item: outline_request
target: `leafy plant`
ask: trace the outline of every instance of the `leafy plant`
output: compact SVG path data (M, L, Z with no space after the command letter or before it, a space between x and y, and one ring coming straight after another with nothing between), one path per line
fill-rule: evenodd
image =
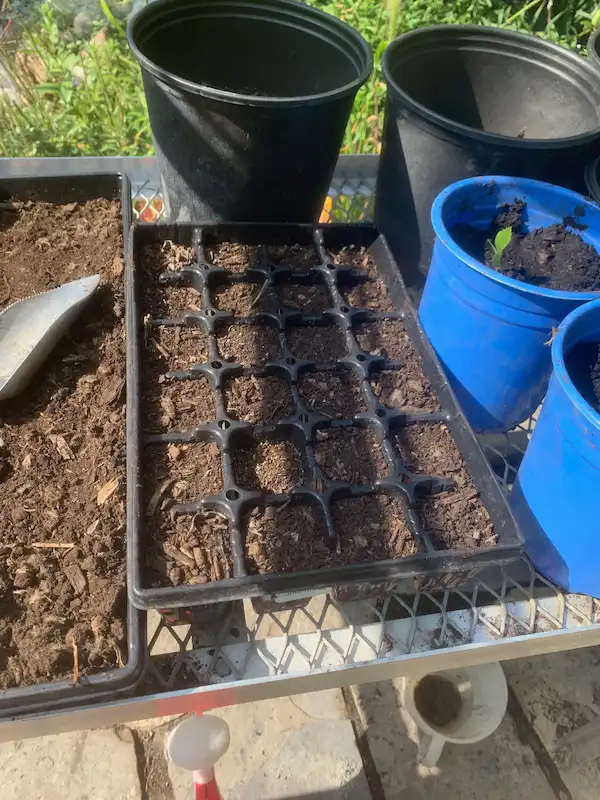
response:
M502 254L511 241L512 235L512 227L508 226L498 231L493 241L489 240L488 241L493 253L491 264L492 266L497 268L501 266L502 262Z
M112 14L107 15L105 23L96 25L94 33L88 41L60 28L58 13L50 1L40 5L36 26L20 23L22 37L15 49L0 48L0 59L14 86L13 96L6 92L0 93L0 156L145 155L152 151L150 128L139 68L129 50L122 26Z

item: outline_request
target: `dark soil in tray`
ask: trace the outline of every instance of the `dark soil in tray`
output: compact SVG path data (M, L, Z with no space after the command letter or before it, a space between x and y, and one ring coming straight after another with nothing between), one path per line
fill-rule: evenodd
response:
M368 322L357 325L355 331L357 340L361 349L374 355L378 355L390 360L419 359L401 320L379 320L372 322Z
M326 477L330 480L359 484L373 484L377 479L386 477L390 472L381 447L372 431L351 426L330 428L317 431L314 448L316 461Z
M489 546L495 542L493 527L487 511L483 505L467 471L462 457L446 425L440 423L423 425L409 425L400 429L396 436L397 446L409 469L415 473L435 475L454 480L457 488L421 498L419 502L423 523L436 547L442 549L472 549L481 546Z
M16 204L16 212L3 212L0 239L0 305L98 271L103 283L84 314L58 346L29 387L17 399L0 405L0 449L2 456L0 504L3 537L0 546L0 688L22 686L98 672L122 666L126 656L125 491L125 388L123 264L120 203L97 199L82 205Z
M361 382L354 373L348 370L329 372L320 371L305 373L299 378L299 392L306 405L312 410L320 412L332 418L351 418L356 414L368 410L361 388Z
M328 540L324 516L319 510L306 503L254 509L245 519L245 545L246 563L251 574L266 574L274 572L291 572L407 556L417 551L406 524L400 502L388 496L371 496L338 500L333 505L334 522L338 530L338 540Z
M206 256L208 263L227 270L233 273L238 273L243 272L249 269L258 262L258 247L229 242L224 242L217 245L207 248Z
M357 270L362 270L372 277L378 277L377 267L374 260L366 248L361 246L347 246L339 249L330 249L329 255L334 264L353 268Z
M335 527L339 537L341 554L344 563L352 563L404 557L414 554L417 550L414 540L406 524L403 506L399 500L385 495L364 495L366 496L340 499L332 503L332 514Z
M245 549L246 561L249 572L253 574L267 574L273 572L293 572L305 569L312 569L330 565L332 561L332 549L327 543L327 529L324 516L318 509L308 504L300 503L281 507L256 508L246 516L244 523L245 533Z
M237 282L227 285L220 286L212 290L211 294L213 306L222 311L227 311L236 316L244 317L254 315L263 311L269 311L273 305L271 290L266 280L264 284L260 284L252 282Z
M415 704L422 717L432 726L436 728L444 728L458 720L462 707L461 694L452 681L440 675L431 674L423 677L415 687L414 696Z
M153 319L181 318L186 312L193 313L203 309L202 296L196 289L189 287L164 285L158 282L160 275L196 263L196 254L193 248L174 244L170 241L145 246L140 255L140 264L147 278L144 284L143 300L144 310Z
M274 422L294 412L294 404L289 384L283 379L277 376L262 376L251 375L231 378L228 382L225 389L225 394L227 413L236 419L246 421L252 424L266 424Z
M288 246L272 246L267 248L267 255L274 266L281 267L287 267L294 271L306 271L315 266L319 266L320 260L317 252L313 245L292 245Z
M116 243L121 240L121 207L119 202L106 199L95 199L84 204L72 203L61 205L38 202L14 202L10 210L0 209L0 308L30 295L46 291L83 276L101 273L106 279L121 278L123 269L122 256Z
M201 584L232 577L233 569L228 521L223 515L213 512L201 512L191 516L165 516L159 524L155 523L151 530L150 544L155 546L149 551L147 562L152 586Z
M304 476L302 461L300 454L294 445L288 441L261 441L248 446L239 448L232 453L233 467L236 481L242 488L278 494L289 492L293 487L302 483Z
M350 306L358 308L364 308L382 312L391 312L395 311L394 305L385 285L379 278L363 278L355 282L344 281L339 287L342 294Z
M273 326L262 324L234 324L222 329L217 332L217 347L222 358L228 361L235 362L245 366L252 366L264 364L268 361L274 361L280 358L281 354L280 340L278 331Z
M144 393L144 428L146 432L159 433L190 430L202 424L216 419L216 413L214 396L210 381L203 376L188 380L165 380L149 385Z
M281 283L276 288L276 292L278 301L283 310L290 311L299 311L305 314L317 314L332 307L333 303L329 292L325 286L317 284L306 284L308 285L285 283Z
M160 326L151 328L146 334L146 343L145 363L160 372L166 372L170 370L184 370L195 364L199 364L208 361L209 356L207 335L202 329L190 327L173 327Z
M465 226L459 226L453 231L458 243L472 255L511 278L534 285L557 290L591 292L600 290L600 254L567 224L572 220L565 219L562 224L555 224L525 232L522 225L526 207L523 201L516 199L514 204L503 206L490 229L484 232ZM499 230L512 227L512 238L502 253L500 266L492 265L493 249L491 244Z
M144 470L148 493L145 510L146 516L151 517L156 513L166 511L175 503L186 503L198 501L203 497L218 494L223 488L223 471L219 449L216 443L199 441L191 443L159 443L146 446Z
M339 326L332 324L323 326L312 325L302 326L291 326L286 329L286 336L289 349L296 358L314 361L319 364L331 363L347 354L347 348L343 331Z
M384 370L373 375L370 381L373 391L382 403L388 407L401 409L407 412L414 411L440 411L440 405L415 353L414 360L407 360L401 368L396 370Z

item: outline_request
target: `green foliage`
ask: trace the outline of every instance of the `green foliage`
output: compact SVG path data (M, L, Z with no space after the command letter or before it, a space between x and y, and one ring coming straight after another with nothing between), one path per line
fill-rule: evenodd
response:
M492 249L493 254L491 263L493 267L500 267L502 262L502 254L510 242L512 237L512 227L508 226L498 231L493 242L490 239L488 242Z
M114 17L108 17L106 23L109 27L101 30L100 25L91 40L78 39L60 28L55 10L49 2L40 6L40 17L35 27L25 27L16 52L0 52L0 58L11 77L21 99L12 102L5 93L0 100L0 156L144 155L151 152L151 138L139 68L129 50L122 28Z
M123 23L112 10L111 0L97 0L104 15L105 41L77 38L66 29L64 15L56 10L57 0L47 0L30 20L17 54L0 51L0 59L11 74L23 101L12 104L5 95L0 96L0 156L105 155L143 155L153 151L139 68L126 43ZM423 26L449 23L478 24L509 28L542 36L569 48L581 50L586 37L600 22L600 6L591 0L305 0L311 5L338 17L360 31L370 44L375 56L375 69L367 84L359 90L344 142L343 153L377 153L380 147L385 96L385 88L381 68L381 57L388 43L399 34ZM43 80L31 74L30 65L43 65Z

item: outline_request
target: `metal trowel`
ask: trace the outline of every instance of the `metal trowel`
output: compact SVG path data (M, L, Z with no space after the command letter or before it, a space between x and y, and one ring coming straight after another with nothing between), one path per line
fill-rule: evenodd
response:
M65 284L55 289L20 300L0 311L0 401L13 398L22 391L93 294L100 282L100 275L94 275Z

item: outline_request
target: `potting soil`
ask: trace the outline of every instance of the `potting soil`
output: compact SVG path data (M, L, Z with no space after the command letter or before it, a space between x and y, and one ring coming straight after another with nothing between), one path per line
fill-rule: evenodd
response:
M101 273L101 285L85 312L60 343L29 387L18 398L0 405L0 516L3 534L0 551L0 689L66 678L76 680L79 676L122 666L126 656L125 493L125 390L123 256L121 210L119 202L99 199L83 204L14 203L14 210L0 212L0 306L82 276Z
M526 215L526 204L521 200L515 199L514 204L503 206L488 231L482 231L469 226L457 225L452 232L458 244L472 256L494 269L513 279L533 285L556 290L589 292L600 291L600 255L593 246L589 244L569 225L573 221L567 218L561 223L535 229L527 233L523 232L523 222ZM492 245L498 232L508 227L513 228L510 242L502 252L500 266L492 265L494 250Z

